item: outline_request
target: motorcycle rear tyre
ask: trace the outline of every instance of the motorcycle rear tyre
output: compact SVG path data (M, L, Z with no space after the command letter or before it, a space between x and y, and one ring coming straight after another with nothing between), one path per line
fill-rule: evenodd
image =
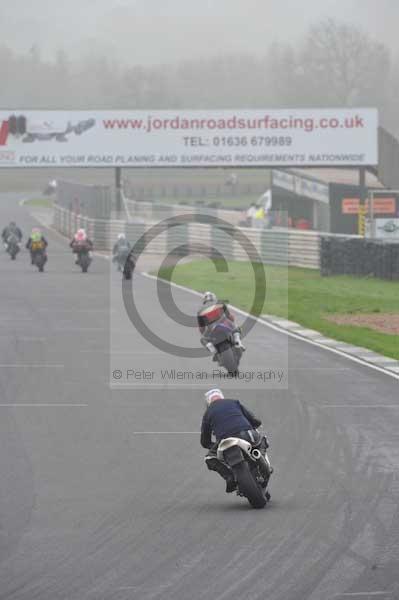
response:
M267 502L264 491L254 478L251 473L247 462L243 462L233 467L234 474L237 481L239 491L246 497L249 503L253 508L258 509L263 508Z
M225 367L229 374L236 376L238 372L238 361L234 349L230 346L226 345L225 349L221 353L221 361L223 366Z

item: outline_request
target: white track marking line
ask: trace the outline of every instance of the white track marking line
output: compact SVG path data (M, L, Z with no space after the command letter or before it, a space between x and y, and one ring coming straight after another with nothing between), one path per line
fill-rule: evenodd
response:
M337 594L333 596L338 598L342 596L347 597L353 597L364 596L368 597L372 596L391 595L391 592L385 591L377 591L373 592L349 592Z
M257 322L273 330L300 341L322 349L328 352L334 353L351 361L379 372L392 378L399 380L399 374L393 373L354 356L352 356L342 351L324 345L316 342L308 338L303 337L292 332L277 326L262 319L249 314L231 304L230 305L232 309L243 316L252 318ZM166 281L167 280L160 280L186 292L202 297L201 293L181 285ZM158 277L143 272L139 275L154 280L158 280Z
M352 409L365 408L379 409L383 408L390 409L399 409L399 403L395 405L386 405L382 404L378 405L379 404L369 405L366 404L362 405L324 405L318 407L320 408L348 408Z
M150 356L154 356L159 354L155 350L150 352L125 350L125 352L113 351L111 350L83 349L78 351L81 353L91 353L108 355L115 356L133 356L137 355L141 356L143 355Z
M30 317L21 318L17 317L5 318L0 317L0 322L3 323L9 323L18 322L16 323L23 322L30 322L34 320L33 317L28 318Z
M81 327L83 328L75 327L70 327L64 326L66 327L57 327L52 331L59 332L69 332L73 333L80 332L107 332L109 328L102 327L104 328L92 327L94 328L86 327Z
M88 384L84 382L80 381L75 382L71 381L62 381L62 386L70 385L87 388L89 384L93 390L95 385L96 386L103 386L99 389L103 392L103 387L106 386L111 387L109 386L109 382L108 380L104 380L98 379L100 380L91 380ZM107 400L108 399L100 400L106 402ZM98 394L95 390L94 395Z
M88 309L60 309L46 308L42 308L38 310L37 308L38 312L49 313L53 313L60 314L64 313L71 314L84 314L88 313L93 314L108 314L111 312L110 309L92 309L94 310Z
M132 433L134 434L133 435L162 435L174 435L183 434L181 435L190 434L198 434L198 435L202 432L198 431L136 431Z
M0 364L0 368L63 368L66 366L63 364L36 364L16 363L2 363L4 364Z
M338 371L350 371L349 367L289 367L289 371L329 371L333 372Z
M48 407L88 407L88 404L82 404L62 403L0 403L0 407L35 407L39 408Z

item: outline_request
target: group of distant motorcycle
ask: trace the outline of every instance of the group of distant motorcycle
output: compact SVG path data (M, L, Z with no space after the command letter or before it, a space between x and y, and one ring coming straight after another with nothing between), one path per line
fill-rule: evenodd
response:
M47 261L47 254L46 249L49 244L38 228L33 228L25 246L30 251L31 264L36 266L40 272L44 272L44 266ZM2 231L2 238L5 250L10 256L11 260L15 260L21 249L23 235L21 229L17 226L15 222L11 221Z
M75 234L70 244L72 251L76 256L75 264L79 266L83 273L87 273L92 260L93 243L89 238L85 230L81 227ZM113 260L117 265L118 271L122 271L124 279L131 279L135 266L135 260L131 251L131 247L124 234L120 234L113 250ZM47 252L48 242L39 228L35 227L31 232L25 247L29 250L31 259L31 264L36 266L40 272L44 272L44 267L48 259ZM21 230L13 220L2 230L2 239L5 250L9 255L11 260L15 260L21 250L23 234Z
M267 488L270 476L273 471L267 454L268 442L266 436L258 431L261 422L237 400L224 398L223 391L215 388L205 394L207 408L203 418L201 433L201 445L209 450L205 460L208 469L218 472L226 482L226 493L235 491L240 496L246 497L253 508L263 508L271 498ZM229 309L226 302L219 300L213 292L205 292L201 305L197 313L197 321L201 336L201 343L211 354L214 361L224 368L232 378L238 375L238 368L245 348L242 343L240 328L236 325L234 316ZM113 248L113 261L125 280L131 280L136 264L132 248L124 233L120 233ZM70 243L71 248L76 257L75 264L79 266L83 273L87 273L92 260L93 243L88 237L86 232L82 227L75 234ZM39 228L33 228L25 246L30 252L31 262L42 273L47 260L47 251L48 243ZM6 252L10 255L11 260L15 260L21 249L23 234L15 222L11 222L2 232L2 238Z

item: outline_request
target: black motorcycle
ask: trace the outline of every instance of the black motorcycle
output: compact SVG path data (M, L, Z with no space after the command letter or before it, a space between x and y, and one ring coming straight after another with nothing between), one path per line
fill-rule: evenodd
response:
M113 262L115 262L117 266L117 270L123 272L125 265L126 262L129 256L130 250L131 249L127 246L128 247L123 247L119 248L117 252L114 256L113 258Z
M208 330L206 337L207 341L212 343L216 349L216 360L220 366L224 367L230 375L237 375L239 365L242 355L242 350L236 347L233 340L233 335L236 330L235 326L229 319L225 318L213 324Z
M237 495L247 498L250 505L254 508L263 508L270 499L270 494L267 490L269 479L272 472L268 456L266 451L268 446L266 437L262 436L260 440L257 444L252 444L245 440L239 438L231 437L221 440L218 446L216 457L209 457L205 460L217 460L221 462L231 470L237 485Z
M46 264L47 260L47 255L45 250L44 249L42 250L38 250L33 253L32 258L32 264L36 266L38 268L39 272L43 272L44 270L44 265Z
M130 252L125 260L123 268L123 279L127 280L131 280L136 264L135 260L132 254Z
M77 264L80 266L83 273L87 273L89 267L92 261L89 250L81 250L78 254L77 260Z
M20 244L16 236L12 235L7 239L6 246L6 250L7 252L10 256L11 260L15 260L18 253L19 253L20 249Z

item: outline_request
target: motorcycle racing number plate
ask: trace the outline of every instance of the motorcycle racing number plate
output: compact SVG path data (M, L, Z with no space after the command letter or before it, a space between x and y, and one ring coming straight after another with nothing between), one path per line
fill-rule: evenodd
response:
M237 446L232 446L234 447L229 448L223 452L224 458L228 465L233 466L242 462L243 461L243 457L241 449Z

